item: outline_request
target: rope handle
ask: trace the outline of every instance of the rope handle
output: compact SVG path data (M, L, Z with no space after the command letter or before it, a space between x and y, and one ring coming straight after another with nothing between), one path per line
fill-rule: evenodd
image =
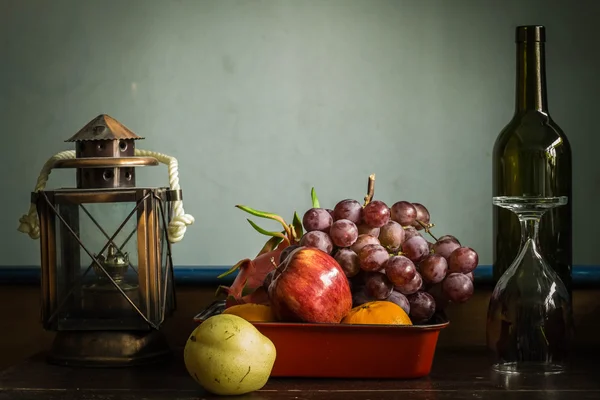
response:
M173 217L168 226L168 239L170 243L175 243L182 240L188 226L193 224L195 220L193 216L185 213L182 200L173 201ZM147 150L135 149L135 155L153 157L162 163L168 165L169 179L169 185L172 190L179 190L178 163L176 158L157 152ZM49 176L57 160L72 159L76 157L75 150L66 150L58 153L46 161L42 168L37 180L34 192L42 191L45 187ZM17 230L23 233L27 233L32 239L38 239L40 235L39 222L36 206L32 203L27 214L23 215L19 220L20 224Z

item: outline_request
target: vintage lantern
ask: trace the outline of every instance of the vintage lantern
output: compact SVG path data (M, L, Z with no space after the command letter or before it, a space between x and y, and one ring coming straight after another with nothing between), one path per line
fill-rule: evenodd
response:
M75 142L75 151L64 151L49 159L42 170L32 197L29 213L21 218L19 230L40 241L41 259L42 322L45 329L57 332L47 360L57 364L92 366L128 365L156 361L171 354L160 327L175 308L175 298L171 244L181 240L187 226L194 222L193 216L184 213L176 159L163 154L134 148L136 141L142 138L108 115L99 115L66 142ZM135 167L159 165L159 161L168 165L170 187L136 187ZM71 168L76 170L76 186L44 191L49 172L54 168Z

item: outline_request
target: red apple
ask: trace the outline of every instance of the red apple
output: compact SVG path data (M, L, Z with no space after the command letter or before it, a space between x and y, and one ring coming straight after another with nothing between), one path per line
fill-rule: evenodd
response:
M316 323L339 323L348 313L352 307L352 295L346 276L337 261L330 255L316 248L306 247L300 247L290 253L285 262L277 268L272 282L269 288L269 296L271 305L275 314L280 321Z

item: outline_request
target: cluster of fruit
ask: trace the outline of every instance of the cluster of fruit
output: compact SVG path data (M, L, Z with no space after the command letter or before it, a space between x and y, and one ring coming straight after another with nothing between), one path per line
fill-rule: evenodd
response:
M436 239L431 232L430 213L423 204L404 201L395 202L391 207L379 200L369 202L363 206L355 199L346 199L337 203L333 209L311 208L303 215L303 226L306 231L298 245L287 247L287 252L298 246L314 247L334 256L348 279L352 290L354 306L377 300L389 300L401 306L410 316L414 323L422 323L430 320L436 310L443 310L449 302L460 303L466 302L473 294L473 270L478 266L478 253L471 248L464 246L451 234ZM427 232L435 242L428 241L420 232Z
M473 295L473 271L478 265L478 254L474 249L462 245L456 237L448 235L437 238L431 232L432 225L429 210L420 203L397 201L390 206L381 200L374 200L374 176L369 177L369 189L363 204L353 199L340 200L331 210L321 206L313 188L312 194L313 204L301 217L294 213L294 224L286 224L281 217L244 207L240 208L255 215L280 221L285 228L283 232L268 232L249 220L255 229L272 237L256 260L248 260L247 268L238 275L234 286L242 286L246 293L254 291L245 301L238 296L237 303L249 302L270 305L279 319L312 322L338 322L347 315L349 310L368 303L386 301L398 305L415 324L424 324L431 320L436 311L441 311L450 303L464 303ZM301 249L317 249L318 253L300 252ZM252 278L259 284L248 285ZM303 310L291 309L301 304ZM242 288L238 287L237 293L242 293Z

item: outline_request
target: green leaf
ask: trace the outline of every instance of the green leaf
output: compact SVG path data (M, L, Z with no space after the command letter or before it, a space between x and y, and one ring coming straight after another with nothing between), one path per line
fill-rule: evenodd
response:
M281 217L275 214L263 211L257 210L247 206L241 205L234 206L253 215L260 217L269 219L278 220L282 219Z
M280 237L274 236L276 237L271 237L265 244L259 252L256 257L257 257L265 253L272 251L277 248L277 246L284 240ZM286 232L282 232L282 234L284 233Z
M278 237L284 239L285 239L285 235L279 232L272 231L268 231L260 227L250 219L246 219L256 231L262 234L267 236Z
M302 222L297 213L298 212L294 212L293 221L293 226L295 233L295 239L298 240L302 237L303 233L303 227Z
M241 298L242 297L246 296L250 294L251 294L257 290L257 288L249 288L246 284L242 290Z
M313 187L311 190L312 207L315 208L320 208L320 204L317 196L315 188Z
M224 293L226 294L228 288L222 285L219 285L216 290L214 296L214 297L218 297L220 295Z
M255 216L268 219L274 220L279 222L285 227L283 228L287 228L287 225L283 218L275 214L263 211L253 209L253 208L247 206L241 205L234 206Z
M242 259L244 260L241 260L233 266L227 271L217 276L218 279L220 279L234 272L239 269L245 263L249 262L251 260L247 259Z

